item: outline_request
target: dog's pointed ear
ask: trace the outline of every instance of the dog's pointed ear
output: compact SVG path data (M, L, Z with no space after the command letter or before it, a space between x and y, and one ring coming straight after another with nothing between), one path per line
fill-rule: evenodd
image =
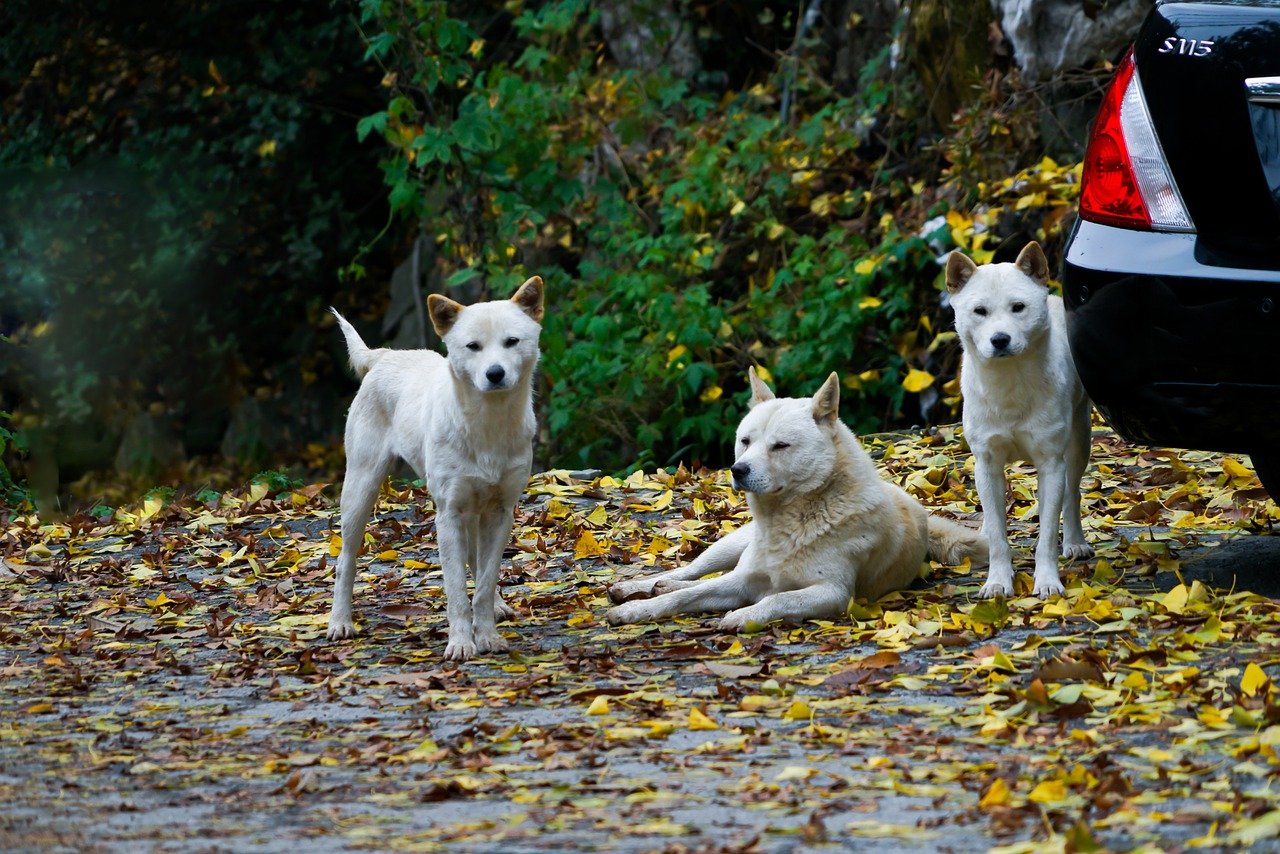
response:
M954 250L949 254L946 266L946 286L949 292L954 294L960 291L978 269L977 265L969 257L959 250Z
M1042 284L1047 284L1049 279L1049 267L1047 259L1040 245L1035 241L1030 241L1021 251L1015 262L1019 269L1034 280Z
M834 421L838 417L839 401L839 379L836 372L832 372L813 398L812 411L815 421L822 423Z
M769 387L760 378L754 367L750 365L748 373L749 377L749 382L752 393L749 403L749 408L753 408L763 402L775 399L775 395Z
M444 337L454 325L464 306L444 296L437 294L431 294L428 298L428 310L434 329L439 336Z
M541 324L544 314L544 284L541 277L536 275L527 279L516 292L512 298L513 302L536 322Z

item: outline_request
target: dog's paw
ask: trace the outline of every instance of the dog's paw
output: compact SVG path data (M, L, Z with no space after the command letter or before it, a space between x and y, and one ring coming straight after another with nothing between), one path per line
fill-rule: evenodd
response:
M447 644L444 655L446 660L461 662L474 657L477 649L475 641L470 637L455 637L451 636Z
M519 616L519 612L513 607L500 598L495 599L495 622L501 622L510 620L514 621Z
M623 604L610 609L606 612L605 617L608 623L612 625L619 625L630 624L644 621L647 617L646 612L636 604Z
M1056 574L1051 577L1047 576L1042 577L1038 575L1034 577L1034 581L1033 594L1042 599L1047 599L1056 594L1064 594L1064 587L1059 578Z
M608 593L610 600L616 603L623 603L635 598L648 597L651 593L655 582L642 579L615 583L608 588Z
M989 578L987 582L980 588L977 594L979 598L988 599L1000 597L1008 597L1012 595L1013 589L1012 578L1007 579L999 578Z
M331 614L329 619L327 631L327 640L334 641L352 638L357 634L352 620L349 616L343 617Z
M1064 543L1062 549L1062 556L1070 560L1083 560L1093 557L1095 553L1094 549L1087 543Z
M738 632L747 628L748 623L752 622L750 607L735 610L728 613L719 621L718 628L720 631L731 632Z
M497 632L494 631L490 633L482 632L475 637L475 650L477 653L500 652L508 651L510 648L509 642Z
M689 581L684 581L670 579L657 581L653 584L652 591L653 595L660 595L691 587L701 583L699 580Z

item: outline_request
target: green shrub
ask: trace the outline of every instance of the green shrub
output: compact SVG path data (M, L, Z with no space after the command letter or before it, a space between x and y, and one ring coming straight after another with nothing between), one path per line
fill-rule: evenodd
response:
M0 411L0 505L17 506L30 503L30 497L24 485L15 479L6 458L11 461L24 456L28 451L25 435L12 428L12 418L11 413Z
M903 384L938 328L936 251L906 227L941 209L887 167L882 147L910 106L910 86L890 76L882 54L865 72L861 94L842 98L803 65L792 84L776 68L740 91L718 92L697 82L619 70L605 62L589 4L575 0L521 8L499 27L507 35L491 57L482 24L446 2L364 0L361 5L369 55L387 64L388 109L361 119L360 134L379 132L390 145L383 166L392 206L434 239L452 284L481 276L491 295L504 295L528 273L541 273L548 282L550 306L544 334L546 392L543 398L547 463L617 468L698 459L713 465L724 461L746 399L746 367L763 365L785 395L806 395L834 369L845 378L845 418L864 430L902 420L909 393ZM794 85L792 122L779 121L779 89Z

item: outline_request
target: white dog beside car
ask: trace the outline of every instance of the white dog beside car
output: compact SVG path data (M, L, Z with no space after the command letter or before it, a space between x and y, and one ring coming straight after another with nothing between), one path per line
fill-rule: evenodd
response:
M537 275L525 281L512 298L465 306L433 293L427 302L433 326L446 343L447 358L429 350L369 349L351 325L334 310L347 343L351 365L362 383L349 412L345 435L347 466L341 497L342 548L337 564L328 638L353 637L352 600L356 561L366 525L382 483L396 457L404 459L427 484L436 506L436 527L444 581L449 632L445 658L462 661L480 652L504 651L509 646L496 629L496 619L515 616L496 591L501 557L513 529L513 510L528 483L536 423L532 405L532 389L544 303L543 281ZM474 574L474 597L467 596L467 567Z
M616 583L608 593L619 604L606 614L611 624L634 623L686 612L727 611L719 628L732 631L777 620L799 621L843 616L853 596L874 600L917 579L926 557L949 563L986 561L986 544L978 532L929 513L902 489L882 479L855 436L838 418L839 382L834 372L812 399L777 399L752 368L750 410L737 430L736 460L731 469L735 483L746 492L754 520L715 543L689 565L652 577ZM703 581L705 575L722 571L726 574ZM627 600L652 593L653 599Z
M1014 460L1030 460L1037 468L1040 529L1035 555L1034 593L1043 598L1063 591L1058 568L1059 519L1063 526L1062 556L1086 559L1094 554L1082 531L1080 482L1087 465L1091 442L1090 403L1075 370L1068 343L1062 299L1048 293L1049 265L1040 245L1033 241L1022 250L1015 262L979 266L958 250L948 257L946 282L964 355L961 373L964 433L975 459L975 478L990 555L988 578L978 595L986 598L1012 594L1014 574L1007 532L1005 466Z

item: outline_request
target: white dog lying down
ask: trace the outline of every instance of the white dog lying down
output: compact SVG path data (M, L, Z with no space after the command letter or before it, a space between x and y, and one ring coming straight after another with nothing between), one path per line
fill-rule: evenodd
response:
M752 369L749 374L753 394L749 411L737 430L736 461L731 469L735 483L746 492L754 520L712 545L690 565L648 578L617 583L610 588L610 597L621 603L606 614L611 624L634 623L681 613L730 610L719 624L723 630L741 630L749 624L840 617L854 596L874 600L915 580L926 557L948 563L985 562L987 547L978 532L929 513L902 489L882 479L855 436L838 417L839 381L834 372L812 399L777 399ZM649 592L659 594L648 600L625 601ZM698 581L710 573L729 570L724 576Z
M983 511L983 528L991 552L988 578L978 595L990 597L1012 594L1014 577L1005 516L1005 467L1011 461L1029 459L1037 469L1040 530L1035 556L1034 593L1043 598L1063 591L1058 568L1059 519L1063 526L1062 555L1075 559L1094 555L1082 531L1080 481L1087 465L1091 442L1090 403L1077 374L1069 348L1062 299L1047 292L1048 262L1038 242L1027 243L1015 262L979 266L957 250L949 256L945 274L963 354L961 387L964 399L963 420L965 438L974 454L976 486Z
M496 592L501 556L513 529L513 509L528 484L536 424L532 406L532 380L539 357L538 343L544 303L543 281L537 276L528 279L510 300L496 300L466 307L434 293L428 300L431 322L446 344L448 359L430 350L369 349L348 322L335 312L347 342L352 368L363 381L349 412L345 436L347 471L341 495L342 548L337 564L328 638L353 637L352 596L356 559L365 527L381 485L396 456L406 460L427 483L437 509L436 524L444 581L449 632L445 658L464 661L477 653L508 649L494 622L516 614ZM473 602L467 597L467 567L475 579Z

